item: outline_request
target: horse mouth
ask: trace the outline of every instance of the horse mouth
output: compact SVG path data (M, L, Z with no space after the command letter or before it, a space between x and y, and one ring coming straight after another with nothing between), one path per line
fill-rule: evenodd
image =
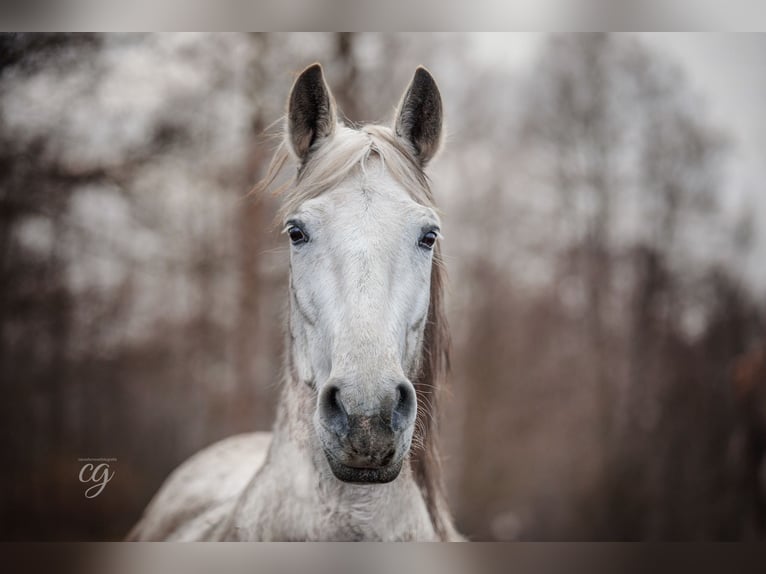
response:
M330 467L335 477L344 482L356 484L382 484L391 482L397 478L402 468L402 459L380 467L355 467L344 464L337 459L332 453L325 451L326 457Z

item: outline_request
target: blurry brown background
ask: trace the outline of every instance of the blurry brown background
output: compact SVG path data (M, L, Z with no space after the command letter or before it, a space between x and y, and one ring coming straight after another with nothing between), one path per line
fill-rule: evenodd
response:
M270 428L280 380L287 252L272 222L275 200L245 197L267 164L292 78L307 64L320 60L345 116L354 121L387 121L417 64L429 66L443 91L450 137L431 170L444 221L454 359L442 430L449 495L459 528L474 539L752 539L766 536L766 199L764 150L766 145L766 42L756 37L276 34L278 35L0 35L0 540L95 540L122 538L171 469L200 448L233 433ZM78 477L80 457L114 457L115 477L96 499L86 500Z

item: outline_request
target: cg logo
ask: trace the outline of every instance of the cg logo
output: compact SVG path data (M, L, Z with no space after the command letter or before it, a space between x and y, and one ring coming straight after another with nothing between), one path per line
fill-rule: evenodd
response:
M115 472L111 470L108 463L102 462L96 465L89 461L81 467L79 474L79 479L82 484L94 483L86 489L84 494L86 498L91 499L102 493L107 484L114 477Z

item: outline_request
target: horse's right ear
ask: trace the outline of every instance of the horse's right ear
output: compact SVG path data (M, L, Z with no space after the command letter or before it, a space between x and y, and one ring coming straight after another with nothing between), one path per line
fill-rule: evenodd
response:
M436 82L430 73L422 65L417 70L398 107L394 127L396 135L408 145L423 167L435 156L438 151L441 143L443 118L441 97Z
M317 63L308 67L299 75L294 84L291 91L288 104L288 138L293 151L302 162L306 160L309 154L324 139L331 136L335 131L337 116L335 101L325 81L321 65Z

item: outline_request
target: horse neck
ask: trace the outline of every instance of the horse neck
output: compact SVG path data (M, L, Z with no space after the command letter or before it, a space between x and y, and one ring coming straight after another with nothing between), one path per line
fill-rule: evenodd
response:
M290 369L286 369L285 381L277 409L277 415L273 431L276 442L288 441L302 447L312 450L319 447L314 437L312 418L316 400L313 390L306 384L296 379Z

